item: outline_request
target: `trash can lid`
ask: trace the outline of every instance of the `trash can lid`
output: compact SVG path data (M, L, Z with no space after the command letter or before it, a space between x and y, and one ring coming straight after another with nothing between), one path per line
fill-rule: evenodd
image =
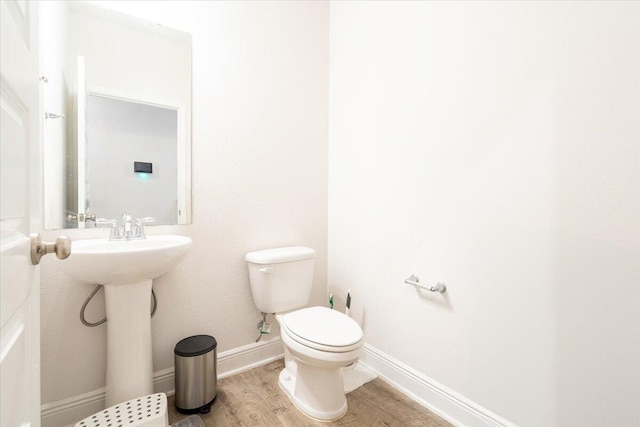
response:
M217 343L214 337L207 335L195 335L182 340L177 343L174 349L174 353L179 356L190 357L198 356L209 352L217 347Z

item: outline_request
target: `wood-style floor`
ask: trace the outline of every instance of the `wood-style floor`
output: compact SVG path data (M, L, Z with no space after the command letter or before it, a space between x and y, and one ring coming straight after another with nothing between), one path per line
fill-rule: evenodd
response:
M347 394L348 413L338 421L328 423L316 421L305 416L293 406L286 395L278 386L278 374L283 368L283 361L280 360L218 381L217 388L217 397L209 414L201 415L207 427L222 426L288 426L295 427L318 426L435 426L451 426L448 422L423 407L378 378ZM173 424L186 417L175 410L173 396L169 400L169 423Z

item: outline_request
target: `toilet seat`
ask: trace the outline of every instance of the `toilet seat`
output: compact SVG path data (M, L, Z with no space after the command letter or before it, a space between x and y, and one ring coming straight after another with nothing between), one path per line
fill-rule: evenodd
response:
M356 321L340 312L324 307L317 306L294 311L281 317L281 330L291 339L302 345L316 350L333 353L343 353L352 351L361 347L364 338L362 330Z

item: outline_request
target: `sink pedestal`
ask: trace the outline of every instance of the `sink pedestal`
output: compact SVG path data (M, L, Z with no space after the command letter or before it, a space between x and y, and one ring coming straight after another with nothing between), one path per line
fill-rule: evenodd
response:
M63 262L59 263L60 267L82 282L97 284L104 284L107 322L107 362L106 385L106 407L153 393L153 376L150 309L152 280L169 271L183 260L193 242L189 237L174 235L158 235L140 239L128 240L90 239L76 240L72 242L71 255Z
M105 408L138 397L153 394L153 377L150 312L152 280L144 280L136 283L123 285L119 284L105 285L105 297L107 322L107 359L106 382L106 395Z

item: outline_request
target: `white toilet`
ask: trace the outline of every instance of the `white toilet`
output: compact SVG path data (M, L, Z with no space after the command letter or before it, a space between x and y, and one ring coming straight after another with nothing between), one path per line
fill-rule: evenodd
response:
M364 341L363 332L357 322L340 312L324 307L300 308L309 303L312 285L315 251L306 247L285 247L248 253L245 258L249 265L251 288L256 307L263 313L275 313L280 326L285 356L285 367L279 377L279 385L297 408L310 417L324 421L340 419L347 411L342 372L343 368L357 361Z

